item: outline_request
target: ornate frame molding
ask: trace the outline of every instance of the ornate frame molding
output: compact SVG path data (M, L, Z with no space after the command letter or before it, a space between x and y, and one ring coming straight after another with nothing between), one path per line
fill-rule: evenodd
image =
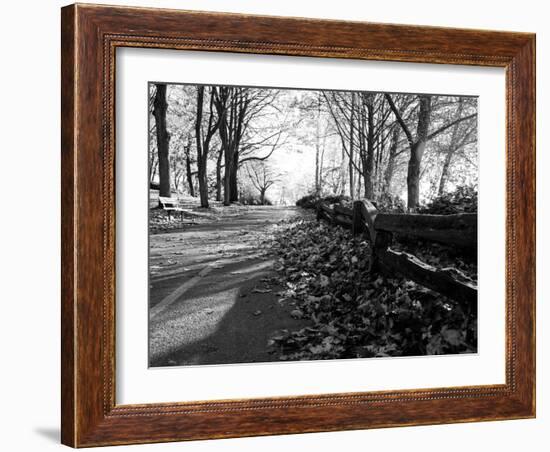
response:
M535 411L535 36L530 34L286 18L85 5L77 4L62 8L62 412L62 442L73 447L321 431L534 417ZM253 399L120 406L115 404L115 110L114 99L116 52L117 47L140 47L384 60L393 61L506 67L507 148L506 261L506 384L500 385Z

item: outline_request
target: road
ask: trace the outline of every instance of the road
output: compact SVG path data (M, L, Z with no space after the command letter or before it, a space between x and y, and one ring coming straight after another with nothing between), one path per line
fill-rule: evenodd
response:
M150 285L149 366L197 365L278 361L278 356L268 353L267 341L277 331L283 329L296 330L308 325L307 321L290 317L292 306L279 303L276 293L281 290L275 281L274 261L265 248L265 241L281 220L302 214L299 209L287 207L263 207L257 206L222 217L213 222L185 226L183 230L150 235Z

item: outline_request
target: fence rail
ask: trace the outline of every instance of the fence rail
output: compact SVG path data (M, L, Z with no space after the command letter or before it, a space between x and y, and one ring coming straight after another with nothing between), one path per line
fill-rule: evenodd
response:
M477 285L456 269L448 268L438 269L405 252L398 252L390 248L395 234L404 235L455 246L470 252L477 250L477 214L432 215L414 214L391 214L379 213L374 204L367 199L355 201L352 209L338 204L330 205L321 201L317 207L317 218L352 230L354 235L366 234L372 245L373 253L373 264L372 269L390 275L397 273L443 295L460 303L471 312L477 312Z

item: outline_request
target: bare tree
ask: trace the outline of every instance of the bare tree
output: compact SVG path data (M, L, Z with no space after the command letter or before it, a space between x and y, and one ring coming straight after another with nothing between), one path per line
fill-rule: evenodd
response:
M271 168L263 161L251 162L246 165L246 169L250 180L253 186L258 190L260 197L260 202L263 206L266 202L266 191L279 180L279 175L274 174Z
M341 139L342 147L342 161L347 154L348 160L348 172L349 190L351 196L364 196L373 200L379 184L384 147L388 138L388 130L391 125L387 120L391 112L382 94L369 92L352 92L348 93L334 92L329 94L325 93L325 99L336 130Z
M360 169L355 161L355 154L354 156L356 129L355 120L356 114L356 93L335 93L337 92L330 93L324 92L323 95L335 128L340 139L342 150L342 166L345 167L344 158L347 155L348 163L348 177L350 198L355 196L355 172L360 172Z
M475 161L470 162L476 141L475 100L453 96L440 96L367 92L323 91L289 91L227 86L176 86L169 89L163 84L153 84L149 93L151 126L149 130L149 166L150 182L169 196L171 191L165 187L167 177L172 190L188 192L191 196L200 195L201 205L206 207L213 197L227 205L240 199L243 190L253 189L254 169L259 170L281 148L311 156L311 178L300 182L293 176L284 176L293 182L285 189L295 197L302 191L313 191L319 195L330 192L378 200L386 193L399 196L406 192L408 208L413 211L418 205L422 183L422 196L433 197L452 184L469 183L475 176ZM278 165L283 167L288 164L277 159ZM162 169L167 161L169 172ZM429 181L429 192L424 190ZM263 190L256 188L260 196Z
M236 166L235 162L242 135L242 129L246 110L248 103L244 98L242 88L222 86L215 91L214 102L219 118L219 132L221 143L224 153L224 205L228 205L232 202L236 201L238 197L236 177Z
M210 143L219 126L219 117L215 118L214 105L214 93L217 88L211 87L209 89L210 93L209 98L209 108L207 113L206 126L204 128L203 117L205 86L197 86L197 107L195 127L195 133L197 153L197 161L199 188L201 207L209 208L208 193L207 168L208 155L210 148Z
M265 113L266 108L272 106L278 94L278 90L258 89L238 87L219 86L215 93L214 102L220 119L219 132L221 143L224 153L224 204L227 205L238 200L238 170L241 163L251 160L266 160L277 147L271 144L271 152L264 156L253 156L249 154L261 147L270 146L266 142L276 136L280 139L281 131L277 132L273 135L255 140L256 134L252 122Z

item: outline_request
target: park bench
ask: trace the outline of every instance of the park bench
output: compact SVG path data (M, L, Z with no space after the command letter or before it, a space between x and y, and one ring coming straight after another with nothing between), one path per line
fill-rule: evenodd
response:
M159 202L162 209L168 212L169 218L171 218L171 212L179 212L183 222L184 209L180 205L180 201L178 198L166 197L159 197Z

